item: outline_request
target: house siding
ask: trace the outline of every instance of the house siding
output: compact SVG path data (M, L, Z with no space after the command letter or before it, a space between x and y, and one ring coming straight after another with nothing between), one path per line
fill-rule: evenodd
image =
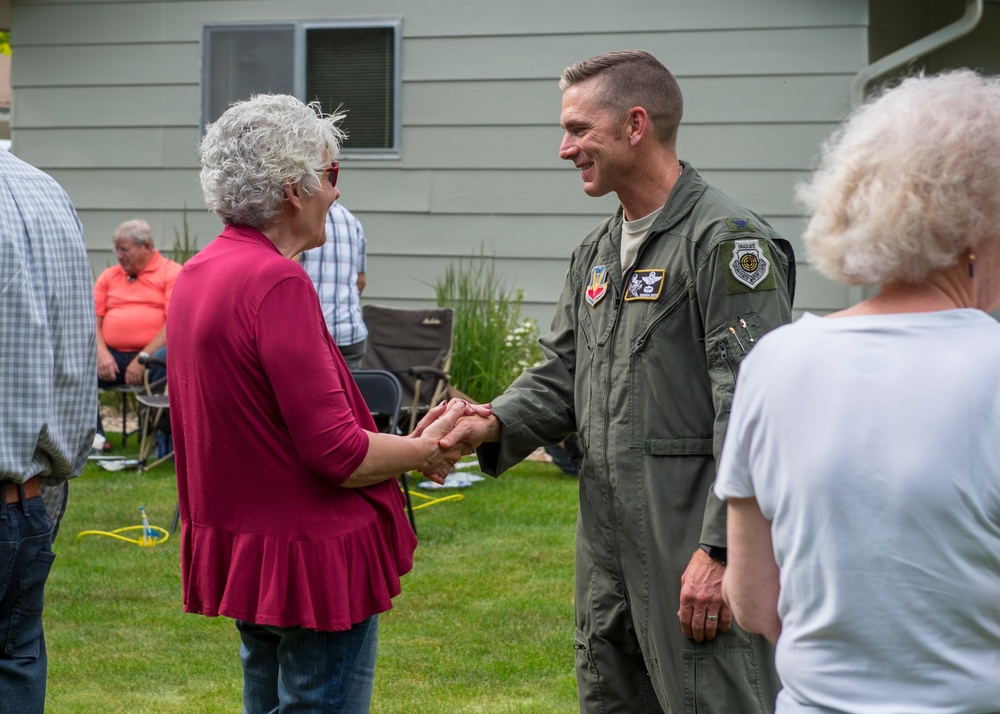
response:
M14 152L53 175L65 187L79 210L95 272L111 263L110 234L120 221L139 216L151 222L160 247L169 251L186 218L201 247L220 231L219 221L205 211L198 182L197 142L200 113L200 44L202 23L402 17L402 152L399 159L343 159L342 200L363 222L369 237L367 302L417 306L433 301L433 286L449 260L481 253L495 257L499 274L524 293L526 313L548 324L571 250L588 230L616 208L614 197L588 199L572 166L559 159L559 74L568 64L605 51L635 47L651 50L677 75L685 96L685 114L677 150L714 184L735 194L768 218L797 247L800 263L796 310L828 311L850 304L850 292L823 279L802 264L801 209L793 202L794 187L813 167L820 143L848 111L850 81L868 60L868 5L862 0L807 4L798 0L717 0L700 4L676 0L588 3L572 0L485 2L481 0L370 0L362 4L340 0L260 0L102 2L14 2L13 126Z

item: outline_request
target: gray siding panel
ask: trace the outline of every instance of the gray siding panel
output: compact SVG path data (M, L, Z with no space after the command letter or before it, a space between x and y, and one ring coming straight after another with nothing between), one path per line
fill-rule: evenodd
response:
M29 147L23 158L43 166L132 168L141 166L198 167L196 127L163 128L143 127L128 123L141 115L123 110L114 116L124 122L121 128L79 128L89 112L73 117L74 127L31 128L18 133L19 143ZM557 156L562 134L557 125L535 127L405 127L403 134L404 158L399 162L384 162L380 168L389 171L409 168L471 170L576 170ZM746 124L738 125L694 125L682 127L678 143L679 154L702 169L767 170L797 170L811 167L821 141L832 131L836 124ZM58 92L34 95L42 100L23 110L51 116L42 106L52 105ZM375 165L368 161L344 159L345 185L354 169L371 170ZM121 90L121 102L127 102L128 90ZM67 154L61 143L73 146Z
M183 208L175 210L139 210L128 208L95 209L78 206L77 210L85 227L86 244L91 253L91 263L103 267L115 261L111 251L111 237L115 228L125 221L140 217L148 222L152 229L156 246L161 252L170 253L178 237L183 236L185 215ZM190 240L195 241L201 249L222 231L223 225L217 217L209 213L200 197L198 202L187 205L187 218Z
M502 3L483 0L367 0L361 6L354 0L219 0L208 2L166 2L154 0L99 2L92 0L14 1L14 21L18 26L18 42L28 44L76 44L120 42L124 37L133 42L187 39L200 22L249 21L404 16L406 36L421 37L465 36L514 36L530 34L591 33L601 35L624 29L647 32L692 31L714 29L830 27L863 25L868 18L865 2L803 2L799 0L714 0L695 4L686 0L635 0L631 3L603 2L582 4L577 0L507 0ZM53 6L58 7L58 22L53 22ZM578 57L587 56L585 48L579 48Z
M566 261L582 238L601 222L604 216L531 216L528 222L521 214L509 215L489 214L478 216L471 220L465 215L432 215L417 220L409 214L366 213L354 210L365 229L369 254L382 255L391 253L434 257L440 260L473 260L497 258L547 258ZM353 208L345 199L344 205Z
M821 313L828 312L845 307L850 303L848 287L831 281L824 277L808 266L800 264L798 269L796 295L794 304L797 312L803 312L807 311Z
M617 209L617 200L611 195L596 200L584 195L578 179L571 170L523 173L516 171L386 171L358 170L345 180L343 198L345 205L360 212L400 213L417 222L423 213L465 216L468 228L474 228L483 215L506 214L521 216L524 230L532 231L534 216L592 216L594 224ZM50 169L49 173L63 185L79 209L110 209L137 212L171 210L183 205L200 207L203 203L196 170L143 169L139 170ZM720 172L708 172L707 180L737 196L767 218L797 216L798 212L788 188L806 176L806 172ZM392 248L404 251L404 239L393 237L401 243Z
M17 84L22 87L61 86L160 85L197 83L199 79L199 47L197 42L148 44L95 45L27 46L17 48Z
M139 169L128 172L117 170L75 170L61 169L48 171L65 189L78 209L108 209L127 210L141 215L144 211L170 209L180 205L204 205L197 172L188 170L150 169Z
M70 128L93 127L133 127L196 126L198 121L199 95L197 84L185 86L154 86L65 87L15 88L16 99L12 105L12 127L51 127Z
M448 261L423 256L373 255L369 260L365 296L366 302L402 301L414 297L431 302L435 299L433 286L444 274ZM562 289L567 263L565 259L498 259L495 264L498 273L511 276L507 286L523 291L526 316L534 317L542 327L547 327L553 315L553 305ZM806 311L824 313L848 304L848 288L830 281L807 267L800 267L798 272L795 305L797 313Z
M801 74L855 73L863 66L866 31L861 27L778 30L738 30L718 32L654 32L640 31L615 34L407 39L404 81L451 79L497 79L558 77L564 67L580 59L617 49L640 47L653 53L679 77L696 76L729 76L787 74L792 67Z
M563 132L557 127L507 127L442 127L405 129L403 136L404 153L403 166L439 169L482 169L516 167L520 170L559 168L572 170L572 165L557 156ZM682 125L678 140L678 151L681 157L697 165L699 169L794 170L813 167L820 143L837 125L832 124Z
M840 121L846 114L850 105L844 91L852 75L784 75L766 76L680 77L685 99L685 124L708 123L728 124L757 122L772 123ZM413 81L403 85L404 122L409 126L558 125L560 102L557 76L534 80L452 81Z
M93 169L113 168L132 170L138 167L186 168L200 170L197 148L198 134L197 128L124 127L120 128L46 128L18 129L17 136L19 157L40 168Z
M499 274L526 290L526 311L547 323L572 250L583 236L617 207L615 196L585 197L576 169L558 158L560 97L557 78L566 65L606 50L641 46L654 52L677 74L686 98L678 151L712 182L742 198L792 241L802 262L801 211L793 199L794 184L809 173L820 143L847 112L850 79L864 64L867 49L866 0L811 4L795 0L715 0L705 3L670 0L580 4L578 0L488 2L480 0L250 0L99 2L92 0L12 0L15 43L13 128L14 152L47 171L63 184L79 209L95 268L111 264L110 232L122 221L139 216L151 221L161 249L170 249L187 213L190 232L202 247L220 231L221 223L204 210L198 179L197 145L200 113L200 41L203 22L219 22L402 17L403 21L402 156L398 159L346 159L341 173L342 201L360 216L369 234L371 258L367 300L404 304L431 300L429 285L450 260L480 252L496 255ZM824 311L848 304L848 293L802 267L797 308Z

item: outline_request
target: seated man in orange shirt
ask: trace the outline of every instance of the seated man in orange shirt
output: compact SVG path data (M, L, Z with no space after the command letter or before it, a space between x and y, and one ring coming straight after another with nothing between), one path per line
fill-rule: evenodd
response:
M142 385L145 367L137 361L144 355L166 360L165 322L173 285L182 266L164 257L155 249L152 231L148 223L141 220L131 220L121 224L112 236L119 265L110 267L103 271L94 285L97 337L98 386L104 388L120 384ZM151 380L165 375L165 370L158 368L150 373ZM98 433L104 433L98 415Z

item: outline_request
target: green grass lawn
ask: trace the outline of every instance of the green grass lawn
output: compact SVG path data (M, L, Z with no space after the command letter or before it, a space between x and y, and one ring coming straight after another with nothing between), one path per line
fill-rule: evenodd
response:
M537 713L577 711L573 662L572 574L577 484L550 464L525 463L498 480L488 479L462 491L465 500L440 504L416 512L420 538L414 570L403 579L403 592L381 619L379 651L372 711L379 713ZM69 504L55 548L57 558L46 588L45 623L49 657L47 712L115 713L120 712L240 712L242 679L238 655L239 637L231 620L182 613L179 567L179 533L149 549L108 537L77 534L86 530L108 531L140 523L139 506L144 506L152 524L169 529L177 497L173 467L170 463L141 475L134 471L107 472L90 463L82 476L71 483Z

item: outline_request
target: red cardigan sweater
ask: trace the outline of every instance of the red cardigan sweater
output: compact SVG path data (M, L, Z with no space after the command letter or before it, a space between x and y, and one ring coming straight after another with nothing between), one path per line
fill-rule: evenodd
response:
M391 609L391 598L400 592L399 577L411 569L416 539L406 518L400 490L394 479L360 490L339 486L359 465L368 450L367 430L376 430L368 409L326 327L314 287L299 264L282 256L266 236L248 227L230 226L186 264L175 284L167 326L169 350L168 381L182 527L182 579L185 610L211 616L221 615L265 625L296 626L325 631L345 630L371 615Z

